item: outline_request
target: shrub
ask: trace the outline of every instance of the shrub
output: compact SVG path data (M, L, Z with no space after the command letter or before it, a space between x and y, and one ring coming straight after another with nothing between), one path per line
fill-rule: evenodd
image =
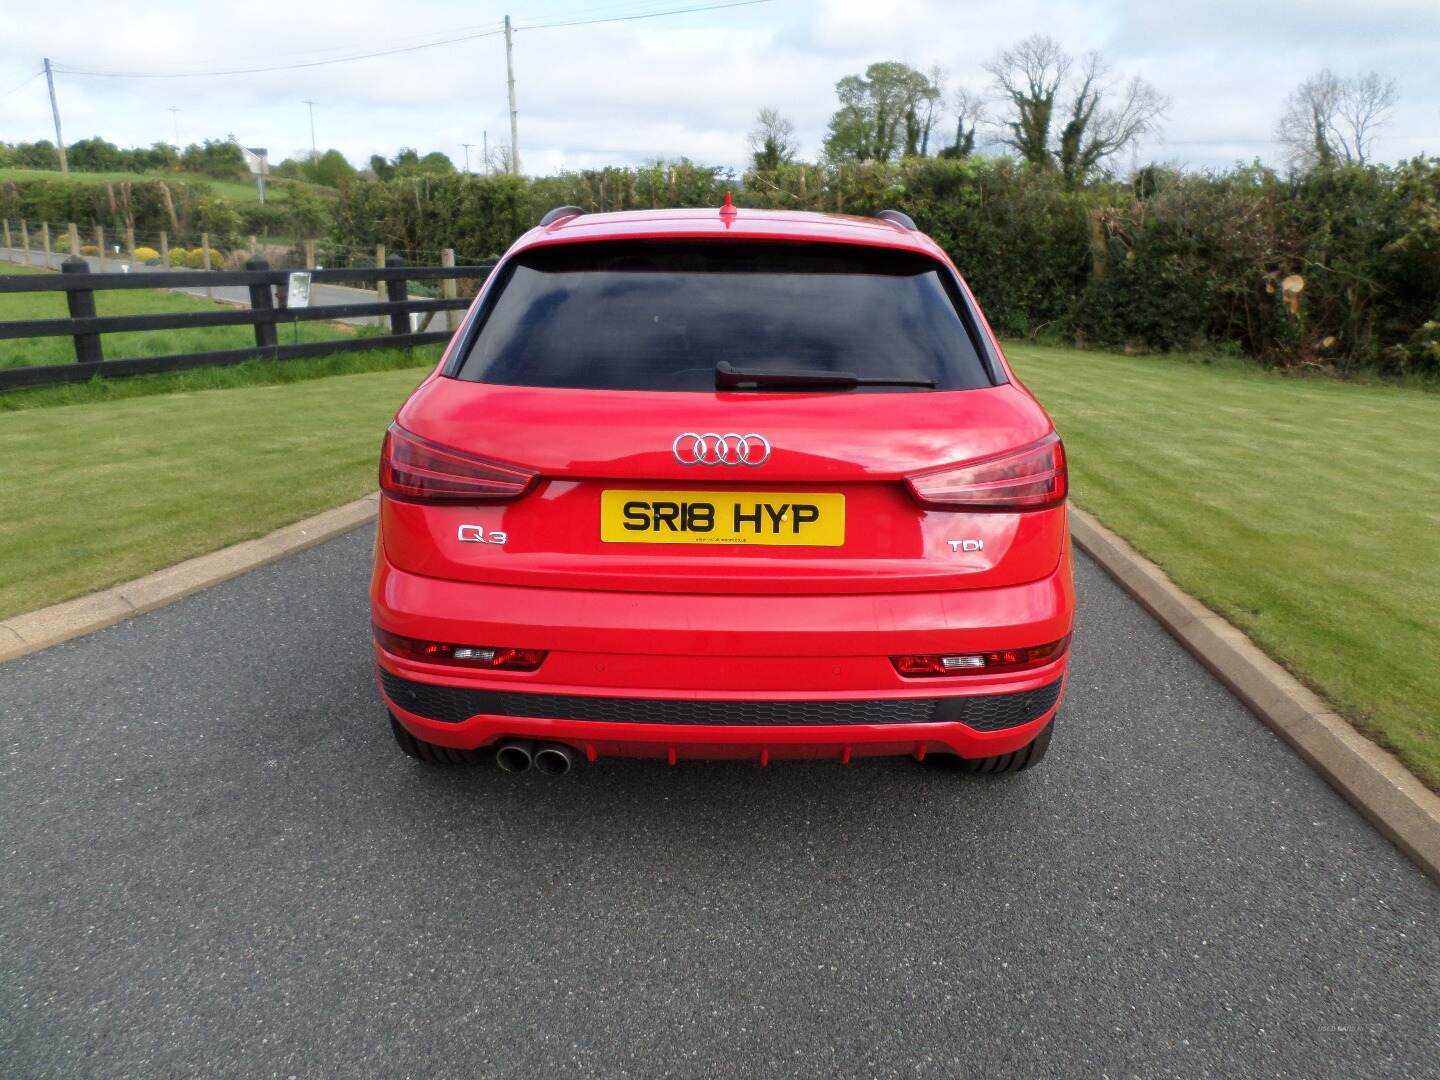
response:
M156 249L143 245L135 248L134 254L134 258L144 264L158 263L160 259L160 254Z
M197 247L189 251L185 258L185 265L192 269L204 269L204 248ZM216 253L212 252L212 266L218 265L218 260L214 257ZM178 263L179 253L177 252L172 254L172 260Z
M93 244L82 244L80 248L80 254L90 256L97 256L101 253L99 247Z

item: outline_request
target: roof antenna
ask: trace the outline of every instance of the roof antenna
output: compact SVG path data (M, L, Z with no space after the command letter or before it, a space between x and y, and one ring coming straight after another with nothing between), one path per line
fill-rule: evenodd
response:
M731 192L727 190L724 203L720 209L720 214L723 219L732 219L737 215L737 210L733 203Z

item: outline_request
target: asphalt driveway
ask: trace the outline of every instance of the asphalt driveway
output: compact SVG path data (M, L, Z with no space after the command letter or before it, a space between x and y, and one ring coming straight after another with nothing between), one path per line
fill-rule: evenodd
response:
M1070 693L1048 760L1037 771L1010 778L963 778L905 761L757 766L603 762L559 780L480 769L427 770L393 748L372 684L365 594L370 536L365 529L127 623L1 667L0 1074L19 1077L289 1076L1440 1076L1440 893L1084 558L1079 563L1081 607Z

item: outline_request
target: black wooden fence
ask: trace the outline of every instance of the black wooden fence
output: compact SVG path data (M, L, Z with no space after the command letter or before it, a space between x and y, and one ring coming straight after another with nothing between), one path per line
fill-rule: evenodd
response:
M318 269L310 271L312 284L384 281L388 301L322 305L296 309L276 305L274 289L283 297L291 272L270 270L265 260L251 260L244 271L199 272L169 271L127 273L92 273L86 260L71 257L62 266L61 275L0 275L0 293L65 292L71 318L0 322L0 339L66 336L74 339L75 363L0 368L0 389L169 371L185 368L228 365L255 359L291 359L351 350L404 347L447 341L451 330L412 331L410 313L435 313L468 308L468 298L411 299L407 293L409 280L485 279L495 264L449 267L388 265L383 268ZM238 285L248 287L251 307L229 311L173 313L100 317L96 315L95 292L142 288L206 288ZM252 325L256 342L253 347L127 359L104 359L102 335L109 333L224 326ZM278 342L277 323L389 315L391 333L286 345Z

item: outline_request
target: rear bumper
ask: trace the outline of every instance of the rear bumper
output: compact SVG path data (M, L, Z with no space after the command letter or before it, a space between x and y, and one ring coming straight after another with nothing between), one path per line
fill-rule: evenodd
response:
M371 593L374 623L397 634L459 643L546 649L550 655L536 672L473 672L408 660L376 647L379 688L390 710L412 734L431 743L471 750L510 736L564 741L592 758L606 755L756 759L948 752L972 758L1007 753L1026 745L1054 717L1062 699L1069 654L1044 667L1008 675L918 679L900 677L888 658L899 653L973 652L1034 645L1063 638L1071 629L1073 596L1069 551L1051 576L1026 585L964 592L805 596L749 596L607 593L449 582L407 573L392 566L378 550Z

